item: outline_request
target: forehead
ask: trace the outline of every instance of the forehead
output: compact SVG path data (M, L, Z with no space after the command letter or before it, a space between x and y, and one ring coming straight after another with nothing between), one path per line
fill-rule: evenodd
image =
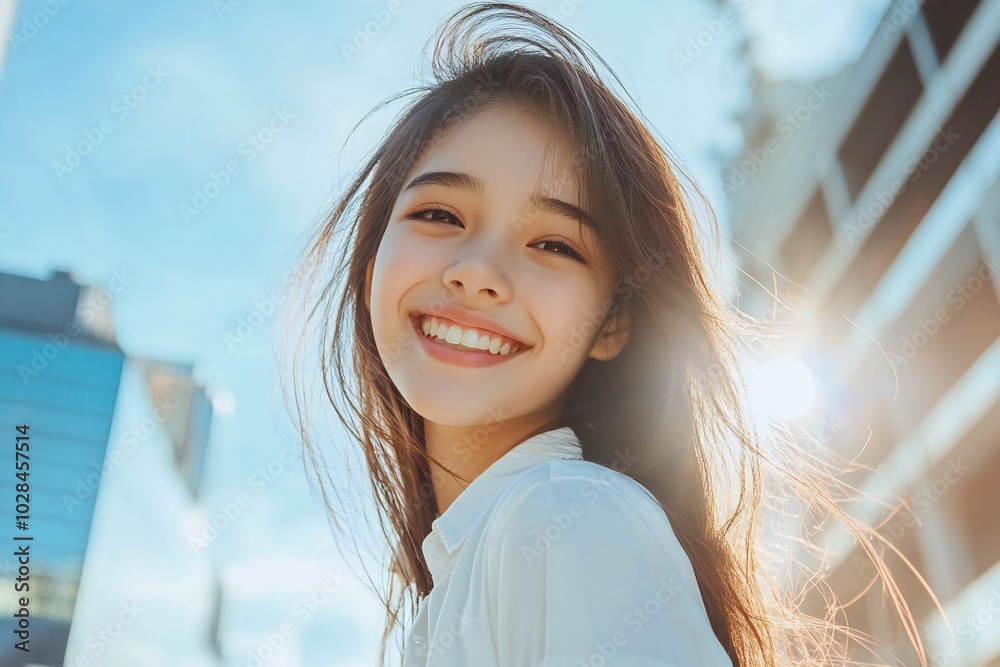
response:
M534 192L578 204L578 187L574 170L573 149L564 132L530 111L508 108L491 108L478 113L444 132L427 146L420 162L411 174L433 171L460 171L474 174L485 183L488 195L527 197Z

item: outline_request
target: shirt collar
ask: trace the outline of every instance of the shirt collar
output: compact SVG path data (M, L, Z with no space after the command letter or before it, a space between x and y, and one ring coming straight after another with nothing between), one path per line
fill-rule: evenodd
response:
M582 450L579 440L571 427L565 426L534 435L515 446L492 464L466 487L444 512L432 522L432 530L424 540L425 555L433 547L429 542L437 535L448 556L462 543L475 523L504 489L527 469L553 459L582 459Z

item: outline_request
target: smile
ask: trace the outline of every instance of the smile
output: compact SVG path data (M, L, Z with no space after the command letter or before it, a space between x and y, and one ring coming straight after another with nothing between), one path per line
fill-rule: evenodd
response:
M420 337L422 347L435 359L459 366L490 366L513 358L528 348L518 342L487 332L465 327L461 327L442 318L414 313L410 318L412 325Z
M423 334L456 349L461 349L505 355L516 353L522 348L521 344L493 333L461 326L439 317L422 315L420 319L421 330Z

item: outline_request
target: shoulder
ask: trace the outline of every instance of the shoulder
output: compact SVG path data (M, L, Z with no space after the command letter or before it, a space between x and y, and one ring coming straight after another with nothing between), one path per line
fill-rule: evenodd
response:
M482 561L482 591L489 608L490 629L498 648L499 664L562 665L592 664L605 646L614 646L615 664L662 665L668 655L675 665L733 665L713 632L690 561L674 533L664 511L644 486L617 470L582 460L554 459L530 468L502 491L488 519L482 541L475 553Z
M653 495L641 484L627 475L602 465L580 459L553 459L528 470L503 491L493 511L493 523L496 528L508 528L512 520L520 524L536 522L554 512L571 512L572 516L588 514L591 524L604 519L627 519L669 526L667 517ZM603 511L583 512L584 508L594 507Z
M672 565L685 583L693 583L694 578L690 563L673 530L667 516L650 491L629 476L600 464L578 459L555 459L530 469L506 488L499 498L490 518L487 540L494 553L513 550L524 552L526 544L533 549L538 546L546 556L558 560L562 554L572 556L584 550L605 564L630 562L642 567L654 561Z

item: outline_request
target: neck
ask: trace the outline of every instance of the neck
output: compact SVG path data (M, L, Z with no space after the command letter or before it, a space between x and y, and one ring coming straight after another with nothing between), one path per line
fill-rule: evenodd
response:
M424 430L426 451L430 460L431 479L439 515L443 514L468 485L495 462L517 445L533 436L563 426L557 415L551 416L526 415L522 417L484 424L467 426L451 426L438 424L424 419Z

